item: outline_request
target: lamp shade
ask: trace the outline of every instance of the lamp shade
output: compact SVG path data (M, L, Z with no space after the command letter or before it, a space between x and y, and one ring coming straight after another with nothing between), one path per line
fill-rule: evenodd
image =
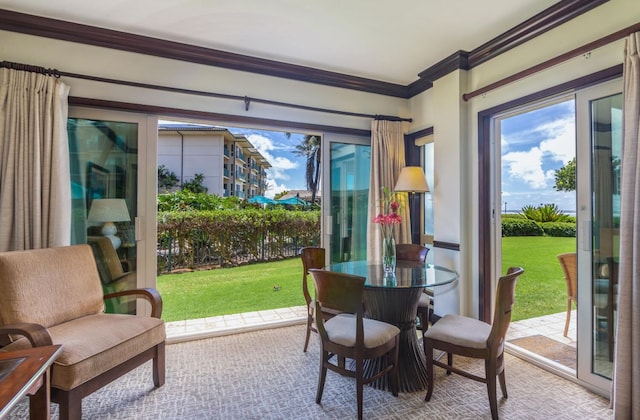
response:
M87 219L90 222L99 222L101 223L112 222L131 221L125 199L93 199Z
M427 183L425 175L421 167L415 166L407 166L402 169L395 186L394 191L399 192L430 192L429 187Z

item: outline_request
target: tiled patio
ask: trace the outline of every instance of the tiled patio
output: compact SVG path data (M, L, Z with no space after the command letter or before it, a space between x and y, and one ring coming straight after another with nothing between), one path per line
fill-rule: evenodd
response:
M306 322L306 306L301 306L236 314L173 322L167 322L166 327L168 342L176 342L200 338L224 335L241 332L246 332L259 329L299 324ZM544 335L555 340L575 347L576 327L575 320L577 316L574 309L567 339L563 335L565 312L542 317L512 322L506 340L539 334Z

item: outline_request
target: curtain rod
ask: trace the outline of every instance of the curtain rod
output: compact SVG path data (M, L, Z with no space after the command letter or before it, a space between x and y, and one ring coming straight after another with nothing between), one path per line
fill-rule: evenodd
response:
M56 69L46 68L38 66L17 63L6 61L2 61L0 64L0 68L6 68L15 70L26 71L41 74L53 76L59 79L60 75Z
M172 87L136 82L113 79L68 72L60 71L56 69L47 69L40 67L3 61L0 66L19 70L30 71L52 75L56 77L66 77L121 85L193 95L243 101L245 105L245 111L248 111L251 103L252 102L317 112L337 114L341 115L365 118L412 122L412 118L403 118L392 116L383 116L372 114L357 113L295 104L245 96L241 96Z
M570 51L507 77L468 93L462 95L462 100L467 101L472 98L526 77L561 63L569 59L580 55L587 54L592 50L603 46L623 38L635 32L640 31L640 23L630 26Z

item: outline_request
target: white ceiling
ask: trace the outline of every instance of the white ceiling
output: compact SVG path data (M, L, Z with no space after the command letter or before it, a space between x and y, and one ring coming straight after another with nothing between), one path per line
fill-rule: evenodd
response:
M472 50L552 5L559 0L257 0L0 0L0 8L112 29L320 69L405 85L417 80L419 73L459 50Z

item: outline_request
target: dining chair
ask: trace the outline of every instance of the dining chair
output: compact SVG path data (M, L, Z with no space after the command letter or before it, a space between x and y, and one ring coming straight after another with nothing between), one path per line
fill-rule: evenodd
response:
M303 351L307 351L311 331L318 332L314 325L314 314L315 304L309 290L307 277L310 269L315 268L321 268L325 266L325 249L321 247L305 247L300 250L300 256L302 261L303 267L302 288L307 308L307 323L306 336Z
M425 264L429 248L418 244L396 244L396 260L400 265L404 262ZM417 310L417 316L420 320L420 325L419 329L423 331L427 331L429 321L433 312L433 291L425 288L423 293L420 297Z
M488 393L490 409L493 419L498 419L496 388L496 376L498 376L503 398L507 398L506 383L504 369L504 347L505 337L510 323L512 310L515 299L515 288L517 279L525 271L519 267L513 267L508 270L507 274L498 280L494 317L492 325L473 318L452 314L447 314L435 323L423 334L423 343L426 359L426 367L428 382L428 389L424 401L429 401L432 395L434 383L433 365L446 369L448 376L453 372L460 375L486 384ZM478 376L453 366L453 354L478 359L485 359L485 377ZM447 364L439 360L442 354L434 359L434 349L440 350L447 353Z
M557 255L557 257L562 267L566 284L567 296L567 310L563 337L567 337L570 321L572 309L572 302L577 303L577 270L576 253L564 253Z
M316 398L316 403L321 404L327 369L331 370L344 376L354 377L356 381L358 414L358 420L363 418L363 385L376 381L386 375L393 395L397 397L399 388L398 377L398 362L399 328L387 323L364 317L364 309L363 298L365 277L324 270L310 269L315 287L316 324L321 344L321 363ZM378 358L386 359L386 363L372 375L366 375L363 361ZM320 315L325 311L336 315L326 320ZM354 363L346 364L344 359L350 359Z

